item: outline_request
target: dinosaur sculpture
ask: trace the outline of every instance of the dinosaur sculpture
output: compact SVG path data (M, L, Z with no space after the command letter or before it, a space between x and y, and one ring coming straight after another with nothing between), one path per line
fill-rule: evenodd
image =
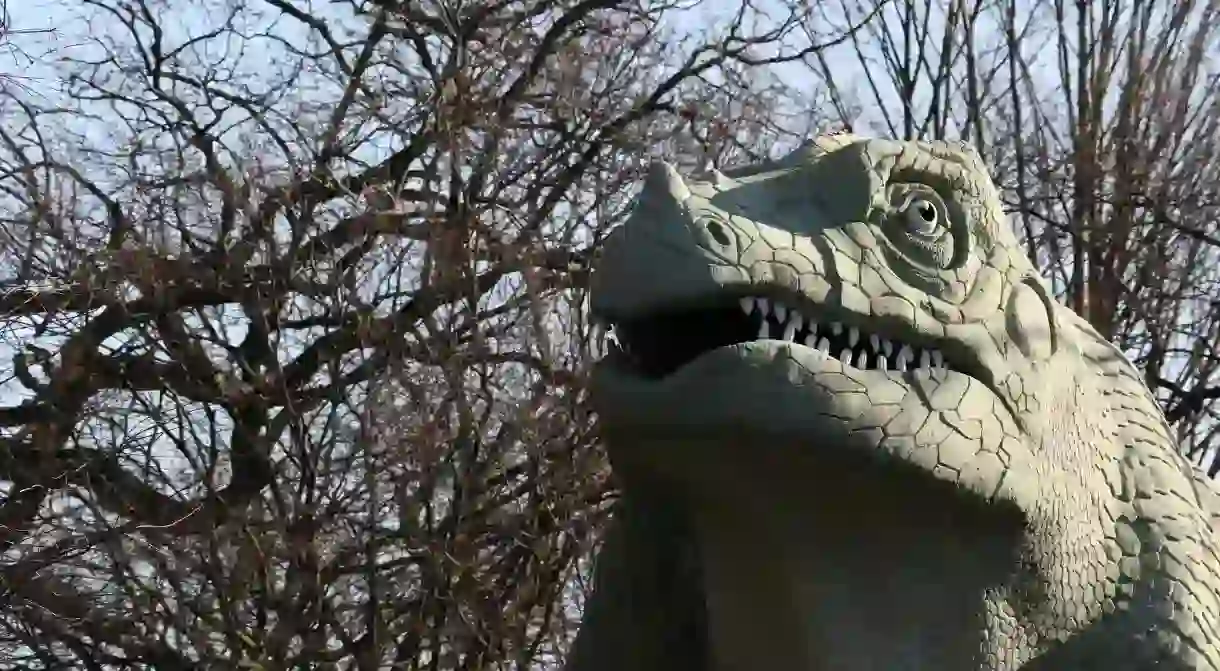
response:
M1063 670L1220 669L1220 494L1179 455L1159 407L1126 358L1075 313L1054 302L1005 221L996 191L977 153L954 142L904 142L825 135L779 161L687 182L665 163L651 169L632 219L608 240L594 278L593 313L613 326L620 344L597 365L591 391L623 498L596 564L594 590L567 664L568 671Z

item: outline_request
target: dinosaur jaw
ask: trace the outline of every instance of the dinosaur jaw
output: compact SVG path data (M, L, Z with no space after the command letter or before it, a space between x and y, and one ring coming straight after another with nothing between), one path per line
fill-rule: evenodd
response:
M761 340L714 348L659 379L643 373L629 356L613 351L598 364L593 379L592 398L607 430L625 436L620 445L610 444L611 459L642 450L635 447L640 439L713 440L729 434L750 445L773 441L802 444L801 453L830 456L844 453L864 467L886 465L911 469L990 502L1003 497L1004 477L1011 465L1012 443L1022 436L1002 402L987 386L971 377L941 366L902 371L855 368L815 348L779 340ZM650 449L638 461L681 478L681 459L674 460L662 450Z

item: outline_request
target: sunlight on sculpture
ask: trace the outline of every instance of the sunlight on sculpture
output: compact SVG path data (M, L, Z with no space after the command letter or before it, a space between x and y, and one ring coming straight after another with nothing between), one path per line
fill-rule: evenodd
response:
M1085 321L1053 300L1013 234L980 157L959 143L888 141L837 133L819 138L778 162L686 180L667 164L653 166L631 220L610 238L595 275L593 312L614 328L619 343L595 370L593 396L623 498L598 560L594 590L568 664L569 671L668 671L1220 669L1220 496L1179 453L1159 407L1132 365Z

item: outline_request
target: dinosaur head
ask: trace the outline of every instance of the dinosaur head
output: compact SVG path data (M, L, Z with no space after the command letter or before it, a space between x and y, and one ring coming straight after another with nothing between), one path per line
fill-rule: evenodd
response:
M820 138L776 163L687 181L665 163L651 169L632 219L609 238L595 275L592 312L613 327L618 344L597 366L593 392L614 467L626 486L664 488L691 517L702 547L711 623L722 660L748 659L754 634L778 642L774 668L839 668L846 640L867 641L881 669L887 656L901 656L917 668L1010 668L1088 630L1140 590L1122 585L1156 533L1141 526L1140 493L1189 482L1156 405L1127 361L1078 316L1054 302L1009 227L994 186L974 150L955 143L889 141L839 135ZM938 643L913 620L921 610L944 631L968 632Z

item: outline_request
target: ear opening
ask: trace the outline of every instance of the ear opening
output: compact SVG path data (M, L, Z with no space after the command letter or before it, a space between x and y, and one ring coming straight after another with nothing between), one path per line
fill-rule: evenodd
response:
M1043 361L1053 356L1058 352L1060 345L1059 333L1060 326L1053 303L1045 286L1035 278L1026 278L1017 284L1010 295L1006 309L1006 324L1010 337L1024 355L1032 361Z

